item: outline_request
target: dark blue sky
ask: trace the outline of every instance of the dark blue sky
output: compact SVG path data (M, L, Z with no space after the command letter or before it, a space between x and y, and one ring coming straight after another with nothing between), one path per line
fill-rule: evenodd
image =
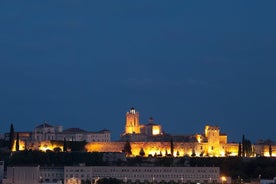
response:
M141 123L147 123L148 117L153 116L156 122L162 124L165 131L174 134L190 134L203 132L205 124L217 125L221 127L221 131L228 134L230 141L239 141L243 134L254 142L259 139L271 139L276 141L276 117L275 113L276 97L276 20L276 1L114 1L69 1L0 1L0 132L7 132L11 122L17 131L31 130L45 120L54 125L62 125L66 128L77 127L95 132L106 127L112 131L112 139L118 139L120 133L124 132L125 114L133 105L140 113Z

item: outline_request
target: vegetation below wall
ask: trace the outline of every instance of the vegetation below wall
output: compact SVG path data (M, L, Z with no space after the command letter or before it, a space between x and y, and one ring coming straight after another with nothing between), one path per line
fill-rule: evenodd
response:
M45 152L37 151L21 151L19 152L13 152L12 155L8 161L7 165L11 166L12 165L30 165L51 166L68 166L77 165L81 163L85 163L87 166L98 165L105 165L105 164L102 159L103 158L102 153L95 152L91 153L83 152L55 152L49 151Z
M9 153L0 153L0 159L5 161L6 165L12 166L13 165L29 165L52 166L65 166L77 165L80 163L84 163L88 166L110 165L125 166L125 165L132 166L181 166L216 167L220 167L222 175L231 176L234 181L239 179L243 179L245 181L251 179L258 179L261 175L261 178L272 178L276 176L276 158L260 157L249 158L233 157L220 158L214 157L205 158L199 157L179 157L175 158L171 157L130 157L125 161L118 160L114 162L103 162L103 153L95 152L90 153L86 152L57 152L49 151L45 152L37 151L24 151L14 152L10 155Z

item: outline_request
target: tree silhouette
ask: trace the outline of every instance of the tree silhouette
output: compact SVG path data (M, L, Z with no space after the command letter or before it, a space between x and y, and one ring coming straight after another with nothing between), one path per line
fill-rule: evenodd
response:
M244 154L246 157L250 157L252 154L253 153L251 141L247 139L244 139Z
M239 141L238 153L238 157L241 157L242 149L241 143Z
M19 133L17 131L16 144L16 151L19 151Z
M272 156L272 147L270 143L269 148L269 154L271 158Z
M67 152L68 147L67 143L66 138L64 138L63 145L63 152Z
M12 123L10 126L10 131L9 135L10 133L9 137L10 135L9 142L9 147L10 151L12 151L14 143L14 128Z
M195 157L196 155L195 150L193 148L192 151L191 157Z
M139 155L143 157L144 155L145 157L145 153L143 149L143 148L141 148L139 154Z
M242 157L245 157L245 137L246 136L242 135Z
M251 141L245 138L244 134L242 137L242 157L250 157L252 155L253 151Z
M171 153L171 157L172 156L174 155L174 146L173 139L172 137L170 143L170 147L171 151L170 149Z
M132 155L131 146L129 141L126 141L125 145L124 146L123 152L124 152L128 155L126 156Z

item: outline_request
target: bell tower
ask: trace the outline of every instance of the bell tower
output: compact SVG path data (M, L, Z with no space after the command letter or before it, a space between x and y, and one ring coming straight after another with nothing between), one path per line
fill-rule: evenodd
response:
M126 119L125 130L125 134L140 134L140 130L139 117L139 113L132 107L126 114Z

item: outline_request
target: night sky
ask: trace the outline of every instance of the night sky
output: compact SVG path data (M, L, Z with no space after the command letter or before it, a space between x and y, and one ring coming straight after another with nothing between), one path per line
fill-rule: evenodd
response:
M222 132L228 134L228 141L240 141L243 134L254 143L259 139L271 139L276 141L276 71L276 1L153 1L149 0L129 1L67 1L0 1L0 133L8 132L12 122L16 131L31 131L45 120L52 125L62 125L66 128L77 127L90 131L98 131L105 128L111 130L113 140L119 139L119 135L124 132L125 114L132 106L139 110L141 123L145 124L151 116L160 124L167 133L176 134L185 134L202 133L206 124L220 126Z

